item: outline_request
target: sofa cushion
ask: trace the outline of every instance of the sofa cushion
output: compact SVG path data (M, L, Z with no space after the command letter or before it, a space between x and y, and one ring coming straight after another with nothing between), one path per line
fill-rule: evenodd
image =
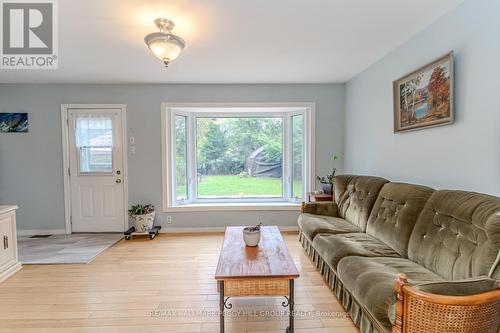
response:
M364 232L366 229L366 225L369 215L377 197L383 185L389 181L380 177L344 175L339 176L335 177L334 185L335 191L335 199L339 208L339 216L351 223L355 225Z
M400 273L405 273L412 283L443 281L441 277L429 270L407 259L401 258L386 258L382 257L372 258L351 256L343 258L339 263L337 269L337 274L344 287L353 295L356 300L378 323L389 331L392 325L388 315L390 306L396 302L396 292L394 286L394 282Z
M500 281L486 277L478 277L474 278L454 281L436 282L430 282L418 284L415 287L425 292L442 295L453 296L466 296L480 294L500 288Z
M480 276L492 276L500 280L500 269L497 268L500 248L500 198L471 192L442 190L434 192L424 208L415 226L409 242L408 256L413 261L449 280L463 279Z
M366 232L371 235L387 244L402 256L407 257L407 252L409 240L415 224L424 206L434 190L428 187L416 185L400 183L387 183L383 187L378 196L367 223Z
M399 254L387 245L373 237L365 233L347 233L338 235L326 234L318 234L313 241L313 246L322 258L332 269L336 271L338 262L343 258L347 256L382 257L400 257Z
M334 234L339 233L362 232L359 228L352 224L341 218L304 213L299 215L298 224L302 232L311 242L317 234L322 233L332 233Z
M334 217L338 217L338 207L336 203L331 201L329 202L313 202L303 203L301 208L301 212L310 214L328 216Z

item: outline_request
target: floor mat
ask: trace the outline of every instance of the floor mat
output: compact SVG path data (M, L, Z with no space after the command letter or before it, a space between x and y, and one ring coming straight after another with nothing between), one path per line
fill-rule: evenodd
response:
M94 258L123 238L123 234L113 233L106 233L104 234L83 234L61 235L53 235L47 238L41 238L19 237L18 242L19 261L23 264L64 264L87 263L91 262Z

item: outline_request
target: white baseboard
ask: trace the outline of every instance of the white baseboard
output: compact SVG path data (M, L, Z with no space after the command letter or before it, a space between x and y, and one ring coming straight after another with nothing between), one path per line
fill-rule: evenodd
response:
M215 233L223 233L227 227L204 227L182 228L170 228L163 226L159 233ZM17 232L18 236L46 235L55 235L66 234L66 229L18 229ZM280 231L285 232L298 232L299 230L298 226L279 226Z
M16 263L4 271L0 273L0 283L6 280L17 272L22 268L21 263Z
M64 229L18 229L17 232L18 236L22 236L43 235L49 235L62 234L66 234L66 230Z
M180 233L222 233L225 231L226 227L206 227L184 228L170 228L162 226L160 233L173 233L171 234ZM298 232L299 230L298 226L279 226L280 231L285 232Z
M299 232L299 227L297 226L279 226L280 231L285 232Z

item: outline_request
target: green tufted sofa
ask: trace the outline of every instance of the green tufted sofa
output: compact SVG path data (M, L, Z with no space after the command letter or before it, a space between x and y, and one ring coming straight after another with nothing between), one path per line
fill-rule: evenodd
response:
M335 202L304 203L298 222L300 229L300 240L307 253L315 263L338 298L362 333L414 333L418 332L495 333L500 329L500 198L471 192L442 190L436 191L428 187L410 184L394 183L380 177L342 175L335 178Z

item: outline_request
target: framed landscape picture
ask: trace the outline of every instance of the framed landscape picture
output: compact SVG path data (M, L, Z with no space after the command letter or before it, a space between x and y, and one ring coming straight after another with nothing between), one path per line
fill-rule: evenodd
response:
M394 133L399 132L420 129L420 128L444 125L453 123L454 117L454 86L453 82L454 76L453 52L450 53L423 67L393 82L394 104Z

